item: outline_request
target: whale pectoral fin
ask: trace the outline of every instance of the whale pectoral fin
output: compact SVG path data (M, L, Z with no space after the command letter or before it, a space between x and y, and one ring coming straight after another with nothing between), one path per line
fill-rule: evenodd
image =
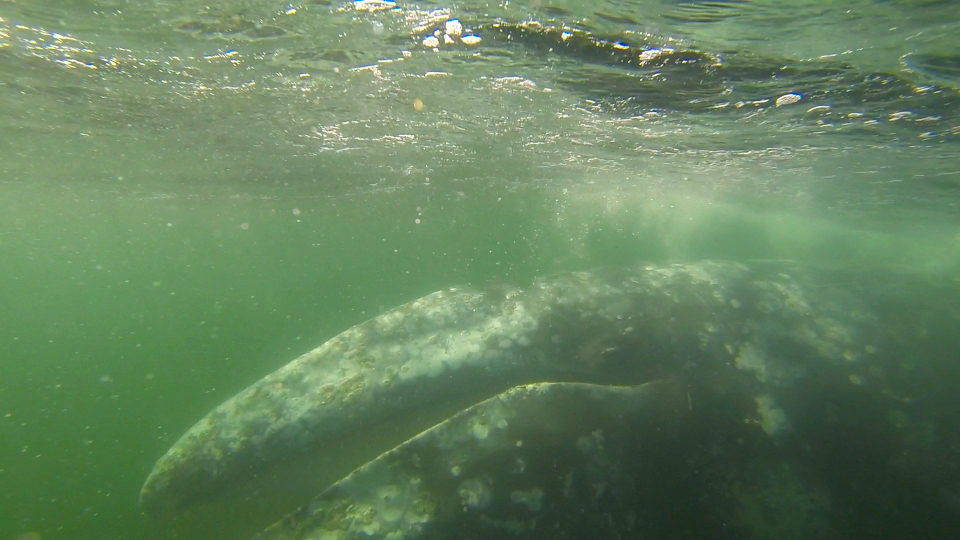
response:
M657 457L676 440L670 435L688 410L686 392L673 382L656 381L639 386L621 387L576 383L541 383L517 386L468 408L368 462L299 509L263 532L257 540L284 540L337 533L337 538L383 537L398 538L422 538L428 530L431 537L454 537L456 531L471 530L494 538L508 529L515 535L534 530L541 521L550 523L550 530L560 536L585 537L630 519L630 506L620 502L622 493L634 488L632 480L655 474ZM586 519L580 509L586 505L603 503L604 511Z

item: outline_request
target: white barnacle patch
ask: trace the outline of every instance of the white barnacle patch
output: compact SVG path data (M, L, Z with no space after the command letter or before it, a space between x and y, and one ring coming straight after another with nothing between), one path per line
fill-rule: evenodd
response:
M502 349L496 348L483 350L481 347L487 338L487 334L480 330L466 330L452 333L440 332L424 335L406 343L402 351L394 351L392 346L390 350L391 358L403 360L399 376L404 379L414 379L424 377L435 377L451 370L457 370L466 365L474 365L478 363L496 361L502 354Z
M597 456L603 451L603 446L605 438L602 430L599 429L590 433L591 434L579 437L577 441L577 446L580 451L586 454Z
M514 503L525 506L532 512L536 512L540 510L542 506L542 502L544 493L542 489L538 488L534 488L525 491L517 490L511 492L511 501Z
M781 292L783 298L782 305L790 310L804 314L811 312L810 306L806 300L803 292L799 287L794 284L785 284L777 283L773 285Z
M465 510L470 509L481 509L487 507L491 502L493 498L492 490L488 483L481 479L468 479L461 483L458 490L461 502Z
M482 412L473 416L469 424L470 431L476 439L485 439L489 436L490 430L490 425L489 420L483 412Z
M355 480L344 484L345 489L352 494L350 498L355 502L346 508L341 518L337 519L338 525L349 537L374 536L385 538L397 537L402 532L416 528L433 519L436 508L420 487L421 483L420 478L403 475L388 474L386 479L383 475L372 475L376 478L361 475ZM379 485L370 484L371 479Z
M388 484L377 490L375 500L385 503L379 510L379 516L383 521L394 522L403 517L404 509L401 505L395 504L402 493L398 485Z
M382 314L375 318L377 329L381 332L388 332L394 330L404 320L405 316L404 312L401 307Z
M859 356L845 348L853 342L853 337L850 330L841 323L829 317L816 317L813 327L806 325L796 329L793 332L797 339L813 347L821 355L828 358L842 359L855 362Z
M780 434L789 428L789 423L785 411L777 406L772 397L768 395L760 395L755 398L757 408L757 412L760 417L760 425L764 432L772 436Z
M765 357L762 350L752 343L748 342L740 346L738 353L734 361L736 367L741 370L753 372L757 379L761 382L766 382L768 374L768 370Z
M763 300L758 302L756 306L757 310L765 314L771 314L774 310L774 306L769 301Z
M467 424L467 432L477 439L482 441L488 439L493 431L504 431L509 425L509 420L513 418L515 414L509 401L505 402L502 400L484 407L475 413L469 420ZM500 444L500 437L491 437L489 443L495 445Z
M517 323L519 327L528 330L533 330L538 326L536 318L526 315L526 311L524 309L524 315L517 318Z

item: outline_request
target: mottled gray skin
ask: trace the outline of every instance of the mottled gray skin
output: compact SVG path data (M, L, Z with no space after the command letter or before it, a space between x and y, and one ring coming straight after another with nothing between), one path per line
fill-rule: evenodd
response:
M666 439L676 418L688 412L687 402L675 384L657 381L630 387L568 383L539 383L515 387L466 409L366 463L322 493L257 536L255 540L289 540L303 538L369 539L458 538L463 530L487 533L484 537L531 536L538 528L550 537L578 538L586 529L591 537L609 537L612 508L623 473ZM557 516L580 514L575 531L557 529ZM583 512L584 506L604 506L605 512ZM556 448L575 447L577 451L556 453Z
M797 380L810 363L827 363L865 374L871 355L883 350L873 316L848 290L850 283L823 283L788 263L746 265L708 262L688 265L646 266L610 272L580 272L541 279L524 290L481 291L459 288L438 291L347 330L234 396L199 421L158 461L142 489L141 504L148 514L163 516L210 494L318 441L329 440L474 393L473 403L523 383L561 380L613 384L634 384L674 375L731 371L757 387L757 423L773 436L790 424L771 389ZM802 352L791 358L767 350L785 343Z

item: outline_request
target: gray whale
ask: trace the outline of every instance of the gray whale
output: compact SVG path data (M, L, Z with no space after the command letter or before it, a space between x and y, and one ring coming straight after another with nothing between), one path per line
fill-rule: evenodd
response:
M799 448L800 440L819 440L837 458L874 464L873 457L858 455L839 437L859 437L877 443L878 462L889 464L888 452L932 454L946 440L921 434L937 428L937 411L956 394L941 391L957 381L957 361L939 361L937 353L960 343L948 328L959 328L956 285L883 269L821 269L790 262L753 262L748 264L715 261L571 273L542 278L526 288L444 289L372 318L305 354L226 401L192 426L155 465L141 491L141 505L149 516L189 529L191 521L250 518L231 535L249 535L280 519L262 538L322 537L321 531L336 531L336 538L436 537L443 529L477 518L468 531L536 530L537 513L552 512L551 535L571 525L558 502L566 500L564 484L503 490L492 488L512 475L511 466L490 466L472 485L454 473L459 454L465 469L492 457L476 457L472 462L467 440L453 436L490 401L517 404L516 421L501 417L500 431L512 433L490 451L499 456L540 419L562 426L564 415L530 414L521 411L539 406L541 411L570 408L569 402L597 411L552 432L557 441L578 441L596 431L610 441L664 431L657 445L670 450L645 461L685 451L706 460L704 436L724 440L709 443L732 456L737 454L723 445L739 445L743 456ZM369 503L365 519L346 518L330 508L360 508L355 486L372 484L400 497L383 470L419 470L423 478L447 477L447 482L423 482L437 493L419 498L435 502L388 511ZM562 442L519 459L533 469L536 457L589 470L591 457L563 461ZM891 483L931 463L905 460L884 473ZM662 423L656 428L624 420L654 409ZM948 508L955 493L950 491L933 496L927 507ZM628 454L616 444L602 445L614 454L599 460L622 462ZM412 464L423 454L449 454L437 465ZM835 493L819 481L807 481L802 493ZM627 523L635 507L593 524ZM610 486L635 477L611 473L599 484ZM624 392L655 398L626 406ZM823 534L836 528L826 517L822 528L804 534ZM919 406L912 396L921 389L932 397ZM804 463L818 454L789 456L789 463ZM730 491L724 496L740 503L750 496ZM518 507L531 515L507 516ZM449 509L436 501L459 501Z

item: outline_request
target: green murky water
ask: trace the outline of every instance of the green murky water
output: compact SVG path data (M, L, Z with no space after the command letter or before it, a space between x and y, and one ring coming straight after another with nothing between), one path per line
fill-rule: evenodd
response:
M149 532L137 506L137 494L150 467L181 433L213 406L310 348L381 311L446 286L491 281L523 285L541 274L646 261L789 258L856 265L888 264L955 280L960 252L960 123L955 42L960 12L953 2L644 2L399 3L395 5L253 0L206 2L0 0L0 461L0 539L34 531L46 539L145 538ZM503 39L480 30L481 44L425 47L422 39L445 17L459 17L469 29L502 20L575 28L630 45L700 52L716 67L638 69L609 62L610 55Z

